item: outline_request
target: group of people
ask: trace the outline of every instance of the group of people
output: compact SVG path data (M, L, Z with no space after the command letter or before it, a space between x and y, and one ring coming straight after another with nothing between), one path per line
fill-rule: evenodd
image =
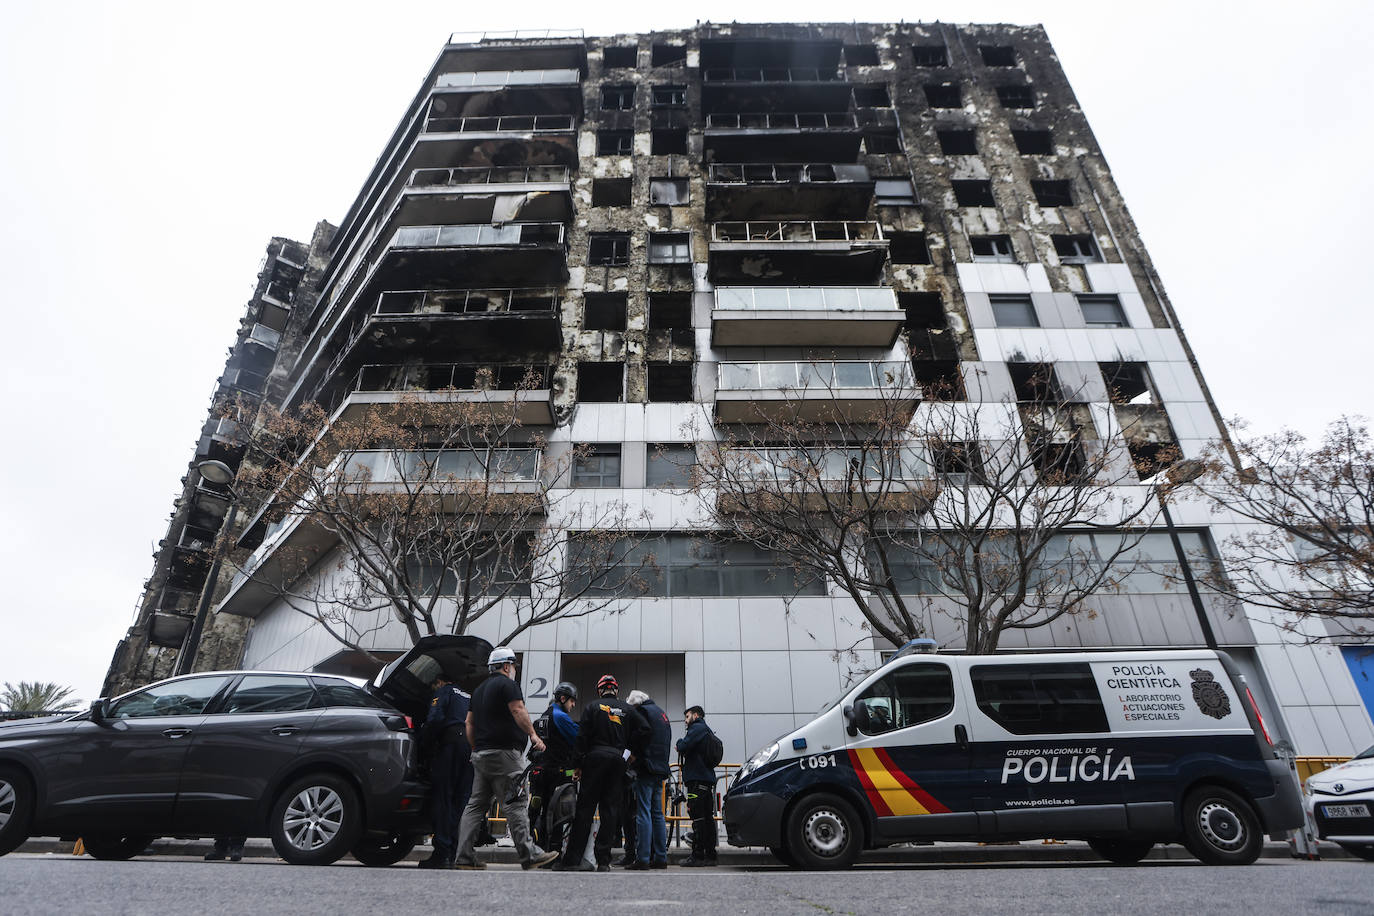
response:
M470 696L440 675L434 682L435 693L421 739L430 760L434 836L433 855L419 863L422 868L485 869L473 853L494 802L500 805L522 868L610 871L612 850L623 834L624 855L618 864L632 871L667 868L667 832L662 800L673 744L669 716L645 691L633 690L621 701L617 679L608 673L598 680L596 696L575 719L579 693L571 683L558 683L548 710L532 721L516 676L516 655L508 647L497 647L488 658L489 675ZM692 827L691 854L675 864L690 867L714 866L717 862L714 799L721 744L707 724L702 706L685 709L686 735L676 742ZM576 799L570 826L558 816L559 802L567 803L573 793ZM597 813L601 818L593 846L595 864L584 861ZM530 785L537 800L532 813ZM534 760L527 766L526 747Z

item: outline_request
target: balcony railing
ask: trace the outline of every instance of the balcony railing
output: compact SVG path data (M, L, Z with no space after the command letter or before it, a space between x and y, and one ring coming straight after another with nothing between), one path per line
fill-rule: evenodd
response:
M735 311L860 311L899 312L894 290L883 287L716 287L716 309Z
M216 534L214 530L187 525L183 528L176 545L178 549L195 552L204 552L210 550L213 545Z
M373 315L435 314L478 314L491 313L553 311L559 307L560 291L556 288L516 288L495 290L466 289L460 290L415 290L382 292Z
M521 132L528 133L551 132L568 132L575 128L575 116L562 114L453 117L431 114L426 120L425 128L427 132L476 133Z
M508 223L500 226L485 224L471 224L401 227L390 242L390 248L479 247L510 246L528 246L544 244L562 244L564 240L564 226L560 223Z
M836 81L844 78L843 72L835 68L712 68L703 70L703 79L707 82L809 82Z
M760 112L739 112L735 113L710 113L706 115L706 129L769 129L782 130L805 129L858 129L858 117L852 112L793 113Z
M451 479L458 481L477 481L488 480L506 482L538 480L540 450L533 448L499 448L488 450L389 451L385 450L351 452L346 456L348 477L381 483L422 480Z
M524 30L517 30L473 31L460 31L451 33L448 44L455 45L525 41L581 40L585 37L582 29L564 29Z
M760 480L791 481L810 479L821 482L829 482L860 478L877 481L890 480L919 480L930 476L929 467L919 447L913 445L887 449L865 449L853 447L816 448L812 449L783 448L739 449L731 451L729 459L735 474L742 478Z
M246 337L244 342L252 342L274 351L280 345L281 333L263 324L254 324Z
M723 390L844 389L898 388L913 386L913 379L909 364L897 361L826 361L814 362L792 361L770 362L723 362L718 364L718 388Z
M225 373L221 380L221 385L252 394L260 394L265 389L268 379L267 373L254 372L244 369L235 369Z
M262 296L264 301L269 301L283 308L289 308L293 298L293 286L282 282L274 280L269 283Z
M765 242L794 243L882 241L884 237L881 226L877 222L857 221L785 221L771 222L756 221L752 222L723 222L711 224L711 242Z
M864 165L838 165L827 163L790 164L710 164L708 182L718 184L867 182L871 179Z
M560 69L487 71L455 72L440 74L436 82L436 89L460 88L497 88L526 85L574 85L580 82L581 75L577 69Z
M565 184L570 182L570 169L565 166L534 166L526 167L456 168L447 169L439 168L414 170L407 182L407 187L435 187L498 184L558 183Z
M436 391L451 390L461 392L503 390L509 391L542 389L550 387L552 368L548 366L486 366L455 364L374 364L361 367L349 389L360 392L413 391Z

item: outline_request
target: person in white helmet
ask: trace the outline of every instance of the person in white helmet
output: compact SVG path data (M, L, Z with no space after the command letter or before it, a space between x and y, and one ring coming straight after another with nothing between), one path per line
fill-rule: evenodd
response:
M509 832L524 869L534 868L558 857L558 852L545 852L531 839L528 813L529 794L522 780L526 742L531 742L538 753L545 750L526 709L522 692L516 679L516 657L510 648L501 645L491 652L488 663L490 675L473 692L466 720L466 734L473 751L471 760L474 772L472 793L462 819L454 863L458 869L480 869L486 866L474 857L474 842L494 800L501 801ZM510 794L518 782L519 794Z

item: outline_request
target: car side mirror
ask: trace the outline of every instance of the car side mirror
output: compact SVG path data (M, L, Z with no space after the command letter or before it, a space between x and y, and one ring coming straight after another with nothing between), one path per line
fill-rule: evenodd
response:
M90 719L93 723L102 724L108 721L110 711L109 700L105 698L100 698L92 702L90 710Z
M853 705L845 705L842 710L846 723L846 731L849 736L854 738L858 733L855 711Z

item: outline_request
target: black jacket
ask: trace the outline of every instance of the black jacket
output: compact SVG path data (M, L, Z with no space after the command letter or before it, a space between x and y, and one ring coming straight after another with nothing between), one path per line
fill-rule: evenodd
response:
M676 748L682 759L682 777L685 782L699 782L714 783L717 778L715 769L704 762L702 755L706 738L712 731L703 719L698 719L689 726L685 736L677 741Z
M617 697L597 697L586 704L580 722L579 732L575 746L576 756L579 761L590 755L611 755L620 756L630 747L641 743L648 726L642 717L634 713L633 709Z
M643 720L647 728L640 744L631 748L637 757L632 769L637 777L644 778L666 779L670 774L669 758L672 744L671 725L665 712L651 700L647 700L635 709L638 718Z

